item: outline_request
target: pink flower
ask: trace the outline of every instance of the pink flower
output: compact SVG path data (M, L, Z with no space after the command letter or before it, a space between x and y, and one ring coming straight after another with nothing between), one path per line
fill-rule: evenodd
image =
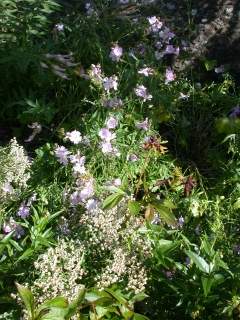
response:
M176 77L176 76L173 71L169 66L166 70L165 77L165 84L169 84L167 83L174 81Z
M164 52L155 51L155 57L157 60L161 60L164 56L165 55Z
M57 159L61 164L66 165L68 164L68 157L70 154L70 152L63 146L59 146L61 147L57 147L54 152L56 157L57 157Z
M150 25L150 32L156 33L157 32L161 29L163 24L156 16L152 16L152 17L147 18Z
M122 182L120 178L117 178L113 180L113 185L116 187L121 186Z
M141 74L147 77L150 75L151 75L155 72L154 71L153 69L149 67L147 67L140 69L138 72L138 74Z
M225 65L220 65L222 66L217 67L213 70L215 70L215 73L219 74L224 72L225 71L224 66Z
M138 161L140 159L136 156L138 155L133 154L131 154L127 156L127 161L134 162Z
M166 43L168 43L171 39L175 37L175 34L174 33L170 31L170 29L165 27L164 30L160 31L159 33L159 37Z
M91 77L93 81L94 80L100 82L102 81L102 73L101 66L100 64L94 65L96 64L92 64L89 73L90 79Z
M136 124L136 128L141 129L145 131L149 130L150 124L149 126L148 118L146 118L143 122L139 122Z
M137 85L137 86L134 91L135 91L135 94L139 97L143 98L143 101L150 100L152 99L152 95L148 94L147 89L145 86L141 85Z
M67 132L65 136L65 140L66 139L70 140L73 144L79 144L82 140L82 136L80 132L76 130L75 130L71 132Z
M116 128L118 124L118 120L113 117L111 117L107 120L106 124L108 129L114 129Z
M175 47L172 45L167 45L165 50L165 54L172 54L179 55L179 47Z
M111 51L109 57L110 57L112 61L114 61L118 62L120 59L123 53L123 49L117 44L115 44L111 49Z
M118 77L114 75L114 76L109 77L105 77L103 80L103 86L105 90L109 92L112 89L116 91L118 86Z
M101 149L104 154L108 154L112 153L113 149L113 148L110 142L102 142L100 145Z
M109 142L115 138L116 137L115 133L113 133L107 128L102 128L101 130L100 128L99 134L100 138L105 141L108 142Z
M10 194L14 193L14 190L12 186L9 182L5 182L1 188L4 193L9 193Z
M83 202L94 195L94 192L93 181L91 178L90 180L86 182L84 187L80 192L79 196L81 201Z
M85 207L87 211L91 212L97 209L98 209L99 205L100 204L98 200L94 199L88 199L86 202Z
M114 97L115 98L108 99L103 101L104 108L105 107L110 108L114 108L121 107L123 104L122 100L120 98Z

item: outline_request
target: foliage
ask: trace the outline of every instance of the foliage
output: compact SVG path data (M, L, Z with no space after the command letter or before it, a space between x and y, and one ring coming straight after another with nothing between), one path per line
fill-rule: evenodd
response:
M178 66L188 58L188 43L181 37L187 32L186 38L191 39L192 23L189 18L189 30L183 32L162 17L157 3L141 0L128 4L118 1L71 2L47 0L2 0L0 4L0 163L0 319L52 320L57 319L126 319L131 320L158 319L238 319L240 314L239 213L240 204L239 191L239 120L240 116L239 87L232 75L215 61L201 57L202 74L195 68L178 73Z

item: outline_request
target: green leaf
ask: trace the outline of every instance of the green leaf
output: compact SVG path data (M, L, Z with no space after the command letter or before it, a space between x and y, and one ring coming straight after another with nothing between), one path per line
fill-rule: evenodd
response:
M104 201L102 206L103 210L108 209L110 209L116 206L123 198L125 194L124 192L124 194L120 193L115 193L107 197Z
M152 204L153 207L157 210L161 217L164 221L166 223L169 225L174 226L172 227L177 227L177 221L175 217L170 208L165 206L162 202L158 201L154 201Z
M141 209L141 204L139 202L130 200L128 202L128 208L131 214L136 215L138 215Z
M133 320L149 320L149 318L143 315L136 313L134 313L134 315Z
M217 61L215 60L205 60L204 64L207 71L209 71L213 70L216 65L217 65Z
M149 296L143 292L141 293L139 293L134 296L130 301L130 303L134 304L136 302L140 302L144 300Z
M68 307L68 302L66 298L60 296L55 298L54 298L43 303L42 306L45 307L49 307L66 308Z
M28 288L24 287L21 285L17 283L16 282L16 286L19 294L22 300L23 301L26 308L30 317L30 319L32 319L34 320L34 311L35 305L34 298L32 293Z
M108 312L108 308L97 305L96 308L96 312L99 318L99 319L105 316Z
M201 277L202 284L204 292L204 296L207 297L211 290L211 288L214 282L214 278L212 277Z
M76 312L78 308L79 308L85 297L85 291L86 293L84 286L79 292L77 298L74 300L69 304L68 311L67 316L66 314L67 319L70 319Z
M127 301L123 296L119 290L115 291L114 291L110 289L105 289L105 292L109 293L112 297L113 297L119 302L122 304L126 304L127 302Z
M134 312L128 308L124 305L121 305L120 308L119 308L122 315L126 320L131 319L132 315L133 317Z
M186 251L186 253L189 257L196 265L200 270L204 272L209 274L210 272L210 267L209 265L202 257L191 251Z

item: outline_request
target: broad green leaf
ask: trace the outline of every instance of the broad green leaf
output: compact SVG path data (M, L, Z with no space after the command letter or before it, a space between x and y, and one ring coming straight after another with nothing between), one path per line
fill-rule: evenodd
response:
M116 206L123 198L125 194L119 193L115 193L107 197L104 201L102 206L103 210L108 209L110 209Z
M79 308L85 297L85 288L83 287L79 292L77 298L75 299L70 303L68 308L67 319L70 319L76 312L78 308Z
M211 290L212 286L214 282L214 278L212 277L201 277L202 284L204 292L204 296L207 297Z
M204 64L207 71L209 71L213 70L217 63L217 61L215 60L205 60Z
M60 296L58 297L57 297L43 303L42 306L44 307L48 307L52 308L50 307L63 308L67 308L68 306L68 302L66 298Z
M177 221L171 209L165 206L159 201L154 201L152 204L153 207L157 210L160 215L160 216L164 221L166 223L169 225L174 226L172 227L177 227Z
M19 294L22 300L23 301L26 308L30 317L32 318L29 318L34 320L34 310L35 306L34 299L32 292L27 288L17 283L16 282L16 286Z
M210 273L210 267L208 263L200 256L193 252L188 250L187 252L186 250L186 253L189 257L196 265L200 270L206 273Z
M136 215L138 215L141 209L141 204L139 202L130 200L128 202L128 208L131 214Z
M67 308L60 308L52 307L47 314L42 316L41 319L42 320L66 320L66 316L68 311Z
M149 318L143 315L136 313L134 313L133 320L149 320Z
M165 253L176 247L176 243L173 242L173 241L162 239L161 238L158 242L157 247L160 249L161 253Z
M133 305L135 302L140 302L144 300L148 297L149 297L148 295L143 292L141 293L139 293L134 296L130 301Z
M96 308L96 312L99 318L99 319L105 316L108 312L108 308L97 305Z
M124 305L121 305L120 308L119 308L122 315L126 320L131 319L132 315L133 317L134 312L128 308Z
M127 302L127 301L123 296L119 290L115 291L114 291L110 289L106 289L104 290L116 299L116 300L122 304L128 303Z

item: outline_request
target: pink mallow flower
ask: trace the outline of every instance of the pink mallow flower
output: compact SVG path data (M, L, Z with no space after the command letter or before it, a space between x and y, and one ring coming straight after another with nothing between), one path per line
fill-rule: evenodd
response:
M152 99L152 95L148 94L147 89L144 85L137 85L137 86L134 90L135 94L139 97L143 99L143 101L150 100Z
M122 46L121 48L118 44L114 44L116 45L112 46L111 51L109 55L109 57L110 57L112 61L118 62L123 54L123 51Z
M116 91L118 86L118 77L114 75L114 76L109 77L105 77L103 80L103 86L105 90L105 91L109 92L112 89Z
M176 76L173 71L169 66L166 70L165 77L165 84L169 84L167 83L174 81L176 77Z
M111 116L106 122L106 125L108 129L114 129L116 128L118 124L118 120L115 118Z
M68 157L70 154L70 152L63 146L59 146L55 149L54 153L57 159L61 164L66 165L68 164Z
M141 69L138 71L138 75L139 74L143 75L147 77L150 75L153 75L154 71L153 69L149 67L146 67Z
M115 138L116 136L116 134L111 132L108 128L104 128L100 129L98 134L103 141L109 142Z
M113 152L113 148L111 143L109 142L102 142L100 145L101 149L104 154L111 154Z
M66 133L65 138L66 139L70 140L73 144L79 144L82 140L82 136L80 132L76 130L69 132Z
M179 55L179 51L180 51L179 47L175 47L172 45L167 45L164 52L166 54L172 54Z
M148 131L150 126L148 119L147 117L144 121L136 123L136 128L141 129L145 131Z
M159 31L162 27L163 23L155 16L151 16L153 17L149 17L147 18L150 25L150 27L149 31L155 33Z

